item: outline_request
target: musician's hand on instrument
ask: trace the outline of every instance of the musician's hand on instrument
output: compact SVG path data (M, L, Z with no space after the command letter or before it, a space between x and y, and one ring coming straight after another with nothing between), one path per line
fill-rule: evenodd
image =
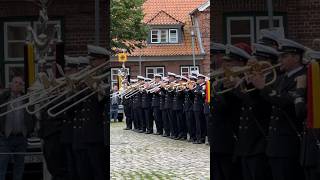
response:
M259 73L256 73L252 76L251 76L250 80L254 86L258 89L263 89L265 86L265 78L263 74Z

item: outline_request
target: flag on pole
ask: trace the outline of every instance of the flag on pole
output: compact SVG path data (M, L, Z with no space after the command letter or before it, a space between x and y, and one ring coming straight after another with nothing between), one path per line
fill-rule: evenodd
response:
M320 104L320 67L319 63L315 62L313 62L309 64L307 74L307 105L308 109L307 118L307 127L310 128L320 128L320 110L319 112Z

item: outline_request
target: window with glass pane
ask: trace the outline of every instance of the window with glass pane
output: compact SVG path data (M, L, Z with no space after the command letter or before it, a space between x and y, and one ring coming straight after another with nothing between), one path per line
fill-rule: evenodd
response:
M268 29L269 27L269 22L268 17L264 16L260 16L256 17L256 32L257 36L255 37L260 38L260 33L261 29ZM284 27L283 26L283 17L281 16L274 16L273 19L274 19L273 22L273 27L275 28L279 28L279 31L282 27L282 31ZM284 33L283 31L282 33Z
M157 30L152 30L151 33L151 43L159 43L159 31Z
M5 44L4 42L5 50L5 59L6 61L15 60L21 60L22 62L24 55L24 45L26 40L27 34L27 27L31 24L28 22L8 22L4 24L4 36Z
M185 76L189 76L190 73L195 70L195 71L199 71L199 66L195 66L195 67L191 65L189 66L183 66L180 68L181 74L181 75Z
M254 38L253 25L253 18L251 17L229 17L227 20L227 29L228 35L227 33L228 43L232 44L240 42L244 42L248 44L250 44L252 43Z
M167 43L168 41L168 30L161 30L161 43Z
M170 37L168 38L170 38L169 42L172 43L177 43L178 41L178 36L177 29L170 29Z
M164 67L146 67L146 77L150 78L154 78L155 73L156 74L159 74L163 76L164 76Z

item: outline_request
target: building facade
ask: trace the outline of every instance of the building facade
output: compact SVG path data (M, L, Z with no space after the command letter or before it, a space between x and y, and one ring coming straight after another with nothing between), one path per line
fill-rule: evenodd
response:
M259 33L261 29L268 28L267 0L215 0L212 6L211 17L212 30L211 28L212 40L213 42L226 43L233 43L242 42L251 43L256 42L259 37ZM320 23L319 25L320 17L319 15L320 11L320 1L316 0L273 0L274 20L274 27L282 29L285 37L294 40L311 48L313 47L313 42L315 38L320 38Z
M146 47L134 50L131 54L128 55L128 61L124 64L129 70L131 77L134 78L138 75L140 75L152 78L154 74L159 74L166 76L168 72L173 72L177 74L186 75L195 70L205 74L209 73L209 66L210 60L209 55L210 33L210 1L206 0L174 0L170 1L164 0L147 0L143 5L143 10L145 15L143 23L147 25L150 30L146 42ZM113 84L117 82L117 73L122 64L117 61L117 57L111 57L111 74ZM194 35L194 44L195 66L193 66L193 57L192 34L192 30Z
M31 26L37 33L37 28L39 24L38 18L39 14L39 7L30 1L16 0L0 0L0 80L0 84L7 87L11 77L15 74L23 75L23 63L24 51L23 46L25 42L27 34L27 30L26 27ZM95 24L95 0L56 0L51 2L48 8L48 13L49 21L48 25L51 29L58 23L61 27L61 31L62 39L65 44L65 54L71 56L87 55L87 44L94 44ZM108 12L109 4L107 4L107 0L100 0L100 45L107 48L109 33L107 25L109 23ZM52 47L51 52L49 52L48 57L49 61L54 61L54 47Z

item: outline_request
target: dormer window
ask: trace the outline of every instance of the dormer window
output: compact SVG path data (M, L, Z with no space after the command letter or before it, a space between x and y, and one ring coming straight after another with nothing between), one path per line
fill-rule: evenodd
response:
M151 32L151 43L154 44L159 44L178 43L178 29L152 29Z

